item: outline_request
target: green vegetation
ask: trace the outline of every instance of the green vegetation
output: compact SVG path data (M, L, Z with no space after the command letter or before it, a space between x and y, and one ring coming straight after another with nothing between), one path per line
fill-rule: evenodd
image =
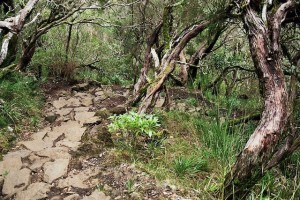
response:
M7 150L11 144L17 137L19 132L24 131L24 128L30 130L30 128L39 125L39 119L42 112L43 98L38 88L40 83L34 77L26 76L16 73L5 78L0 80L0 143L0 151L3 152Z
M58 0L0 0L0 154L7 152L15 141L41 124L45 99L43 92L47 92L47 97L55 99L68 96L84 98L76 102L74 107L88 105L88 112L95 112L100 119L95 124L83 123L87 130L94 134L84 134L87 143L81 149L90 149L90 154L109 151L111 165L123 162L133 164L152 175L156 180L176 185L183 196L191 193L200 199L243 198L246 194L248 199L300 199L300 127L300 82L299 75L300 53L299 0L273 1L214 0L210 1L188 0L145 0L141 1L101 0L70 1ZM134 176L121 184L131 193L135 190ZM72 110L66 121L75 119L78 115ZM61 90L66 90L65 94L56 94ZM115 113L123 113L128 113L107 117ZM88 89L89 95L81 94ZM98 190L105 190L100 184Z
M127 141L129 140L128 144L136 146L137 144L139 139L143 137L147 140L159 137L161 136L161 132L157 130L160 125L156 116L152 115L140 114L134 112L130 112L125 114L117 116L117 115L112 116L108 119L112 119L112 123L108 126L110 132L115 134L120 133L123 140Z

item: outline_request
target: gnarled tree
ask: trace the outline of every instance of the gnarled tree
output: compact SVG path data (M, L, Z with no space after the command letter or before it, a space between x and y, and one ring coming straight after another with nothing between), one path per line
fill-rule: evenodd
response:
M245 199L251 188L264 174L270 167L269 163L274 159L273 156L276 156L276 150L281 151L275 147L279 141L283 139L283 133L288 117L288 98L284 74L282 67L282 61L283 57L281 47L280 35L282 23L289 11L295 8L296 2L292 0L280 2L269 2L267 11L263 8L267 2L263 1L255 1L249 0L245 6L240 0L240 8L242 12L243 21L247 31L251 53L255 68L261 85L263 89L264 109L260 121L253 134L252 134L245 147L239 155L236 162L227 176L225 182L224 199Z

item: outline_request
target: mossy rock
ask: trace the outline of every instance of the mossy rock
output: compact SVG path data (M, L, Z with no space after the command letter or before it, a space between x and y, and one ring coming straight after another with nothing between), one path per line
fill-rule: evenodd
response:
M101 117L103 119L107 119L110 115L111 117L112 113L106 109L103 109L96 111L95 116Z
M110 108L109 111L110 113L118 115L124 114L128 111L127 110L125 107L121 106L117 106L117 107Z

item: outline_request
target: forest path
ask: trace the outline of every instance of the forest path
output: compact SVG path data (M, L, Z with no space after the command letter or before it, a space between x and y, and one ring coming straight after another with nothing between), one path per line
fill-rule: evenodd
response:
M0 162L0 199L17 200L93 200L126 199L172 199L176 200L197 199L192 197L182 197L183 192L168 182L159 182L149 174L137 168L132 164L121 159L114 149L114 145L110 134L107 129L109 122L108 117L113 114L121 114L126 112L125 103L129 97L130 92L129 88L118 86L100 86L92 82L92 83L81 84L70 87L57 88L52 91L48 88L48 98L44 108L45 118L43 128L37 132L25 134L25 138L16 145L10 152L3 156L3 161ZM181 102L173 106L184 109ZM164 99L160 99L158 104L162 105ZM181 94L184 98L186 95Z
M69 200L81 199L86 200L106 200L111 199L99 190L95 189L97 185L97 175L101 169L96 165L86 160L82 160L80 170L72 168L74 158L74 154L82 144L81 139L91 126L101 123L101 117L95 115L97 109L95 105L101 101L105 101L111 95L122 104L127 99L121 94L113 94L111 88L106 90L94 87L90 89L88 84L81 84L72 88L72 91L60 91L55 101L51 99L46 105L45 111L46 115L45 120L49 122L43 129L30 135L28 140L18 142L16 148L4 156L2 162L0 162L0 171L1 173L0 180L3 184L2 191L2 199L9 199L24 200L47 199L56 200L60 199ZM117 106L114 102L110 100L110 105L104 104L107 107L113 107Z

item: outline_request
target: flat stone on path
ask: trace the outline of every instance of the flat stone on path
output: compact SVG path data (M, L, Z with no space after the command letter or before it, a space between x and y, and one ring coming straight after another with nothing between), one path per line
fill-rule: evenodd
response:
M81 143L82 142L78 142L70 141L66 139L63 140L56 143L56 147L67 147L74 151L76 151L79 147Z
M29 150L20 150L16 151L7 153L9 154L4 155L3 160L9 159L13 157L19 157L24 158L30 155L31 151Z
M80 122L82 124L87 120L90 118L94 117L95 113L96 112L77 112L75 115L75 120Z
M64 116L70 114L70 112L74 109L72 108L63 108L59 110L54 111L56 112L55 113L61 116Z
M86 129L85 127L82 127L82 125L75 121L69 121L61 124L61 126L55 127L53 128L53 132L62 133L64 133L65 137L66 138L70 141L79 142Z
M68 152L68 148L64 147L55 147L51 148L48 148L38 152L35 154L41 157L47 157L51 159L70 159L71 157L71 156Z
M90 109L87 107L78 107L73 109L75 110L73 111L78 112L84 112L85 111L86 112Z
M91 195L81 197L93 188L94 189L99 182L97 175L101 172L101 168L96 165L90 165L80 170L76 168L72 169L73 165L69 164L72 158L71 152L76 150L80 147L83 134L91 128L84 127L84 125L93 125L101 123L102 118L89 110L95 110L96 108L92 107L95 100L94 90L86 93L75 93L72 98L68 94L48 104L51 108L46 105L45 120L53 123L42 129L36 132L31 135L31 141L22 141L17 143L22 150L18 150L4 155L3 159L0 163L0 186L2 186L2 192L0 196L8 199L12 198L16 200L37 200L41 199L78 200L109 200L110 198L100 191L96 189ZM98 90L97 94L99 99L106 99L114 94L111 92L105 92ZM111 114L107 111L107 117Z
M47 193L50 191L50 187L51 187L49 184L41 182L37 182L30 185L29 186L25 191L21 191L17 193L15 200L37 200L42 199L47 197Z
M38 132L32 134L31 137L33 140L42 140L45 136L47 133L51 131L51 128L49 127L47 127L42 130Z
M47 142L46 142L42 140L35 140L31 141L24 141L17 144L25 146L28 149L32 151L40 151L44 149L52 146L54 144Z
M85 97L87 98L81 100L81 103L82 105L87 107L93 105L93 98L89 97Z
M43 158L33 155L29 158L32 160L32 163L28 168L35 172L36 172L40 169L42 168L45 163L50 161L52 159L48 158Z
M8 173L14 173L22 168L22 163L21 156L11 156L7 157L7 155L4 160L1 162L0 163L0 175L4 175Z
M55 180L61 177L66 175L67 173L69 163L70 159L57 159L53 162L49 162L45 163L43 167L44 169L44 181L50 183L51 183Z
M16 171L9 173L8 174L5 178L3 186L2 193L8 195L12 195L28 186L28 185L30 181L30 176L31 170L25 168L18 171Z
M87 188L91 188L95 186L96 185L91 185L85 182L89 179L89 178L97 175L98 173L99 175L100 170L99 168L95 168L93 169L87 169L78 173L75 172L69 173L68 177L65 179L63 179L59 180L58 185L59 189L60 188L72 187L85 189Z
M95 117L92 117L84 121L83 123L84 127L86 125L91 125L100 124L102 120L102 119L97 116L93 116Z
M77 107L81 105L81 103L79 99L73 97L69 99L65 102L67 102L66 106L69 107Z
M65 133L60 129L56 127L52 129L54 130L49 132L44 136L43 142L44 141L48 143L51 143L53 146L54 141L58 141L56 140L60 138L60 137L64 137L64 135Z
M67 102L65 98L61 97L57 100L53 101L53 104L54 108L59 109L67 105L68 102Z
M87 196L82 199L83 200L110 200L110 197L106 196L103 192L96 190L89 196Z

